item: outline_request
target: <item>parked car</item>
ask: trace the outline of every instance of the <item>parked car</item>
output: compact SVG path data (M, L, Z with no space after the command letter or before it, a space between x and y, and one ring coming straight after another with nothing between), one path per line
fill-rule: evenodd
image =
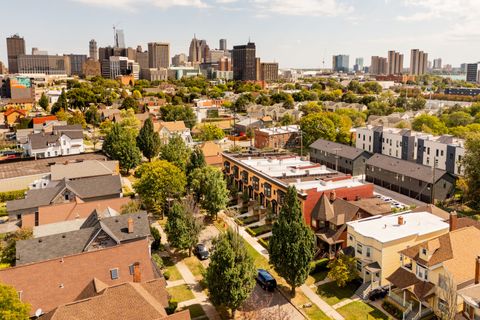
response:
M262 289L270 291L274 291L274 290L277 286L277 282L269 272L263 269L258 269L256 280Z
M388 289L384 288L379 288L372 290L369 295L369 300L374 301L378 299L382 299L383 298L387 295L388 291Z
M204 244L197 244L194 248L193 253L201 260L205 260L209 258L209 252L206 248Z

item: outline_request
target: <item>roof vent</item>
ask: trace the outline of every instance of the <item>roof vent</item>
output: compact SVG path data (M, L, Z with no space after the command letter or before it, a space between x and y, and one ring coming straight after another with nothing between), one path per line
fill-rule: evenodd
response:
M42 239L39 239L38 242L41 243L42 241Z
M64 288L64 284L62 282L59 286L59 288Z
M66 238L66 235L62 235L62 238Z

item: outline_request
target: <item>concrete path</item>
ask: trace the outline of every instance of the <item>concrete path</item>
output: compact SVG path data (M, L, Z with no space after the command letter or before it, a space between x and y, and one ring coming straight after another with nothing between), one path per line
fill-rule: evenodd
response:
M174 281L168 281L167 279L167 283L166 287L168 287L166 288L173 287L185 284L186 282L182 279Z
M335 310L336 310L346 305L356 301L360 301L360 298L357 296L341 301L338 303L332 306Z
M272 234L271 230L270 232L263 234L259 236L257 236L257 239L260 239L270 237Z
M327 283L333 282L335 280L332 280L327 277L323 280L319 281L315 283L314 284L315 287L317 287Z

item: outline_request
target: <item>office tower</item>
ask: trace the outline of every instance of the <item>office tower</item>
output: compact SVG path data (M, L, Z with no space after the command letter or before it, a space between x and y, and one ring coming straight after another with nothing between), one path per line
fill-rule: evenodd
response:
M25 40L17 34L6 38L7 45L8 67L10 74L18 73L18 60L17 62L18 55L24 54L26 53L25 46Z
M84 65L87 59L87 55L75 54L68 54L70 55L66 55L70 60L70 71L71 75L82 76L84 75L83 70L84 72Z
M355 59L354 71L357 72L363 71L364 67L364 61L363 57L360 57Z
M149 55L148 51L143 51L141 46L137 46L136 53L136 57L135 61L139 64L141 72L142 72L143 69L148 69L149 67Z
M392 50L388 52L388 75L399 75L402 73L403 67L403 63L404 55L398 52Z
M210 49L208 45L205 40L199 40L194 37L191 42L189 50L189 54L188 61L194 64L206 63L208 58Z
M256 57L255 60L255 79L258 81L262 80L261 69L261 59L258 57Z
M219 71L231 71L233 70L232 63L232 59L226 56L225 56L221 58L219 62Z
M220 39L219 44L219 49L223 51L227 51L227 39Z
M115 80L118 76L133 75L135 80L139 79L140 68L138 63L132 60L127 57L121 56L112 56L109 58L110 66L110 78Z
M113 45L117 48L126 48L124 33L124 31L120 29L115 29L115 45Z
M252 81L256 80L256 48L255 43L250 42L246 45L239 45L233 47L232 56L233 72L234 76L234 80Z
M278 72L279 68L278 63L261 63L261 80L266 81L274 81L278 80Z
M172 65L177 67L180 66L185 66L187 62L188 59L186 55L187 54L181 53L174 56L173 55L172 61Z
M149 68L158 68L156 69L164 68L168 68L170 64L170 55L169 51L170 47L169 43L152 42L148 44L149 64Z
M460 66L461 72L466 73L467 71L467 66L468 64L466 63L462 63Z
M89 58L94 60L98 60L98 54L97 43L93 38L89 43Z
M217 63L219 62L221 58L225 56L225 51L219 50L210 50L208 60L207 58L207 62L213 63Z
M70 60L69 56L47 55L28 55L22 54L17 57L18 67L18 73L33 74L60 75L70 75L71 73Z
M428 60L428 53L423 52L418 49L412 49L411 51L410 66L410 74L413 75L422 75L426 73L427 72Z
M479 68L478 67L479 63L468 63L466 67L466 81L469 82L474 83L479 82L478 71Z
M433 69L436 70L441 70L442 68L442 59L440 58L438 58L433 60Z
M383 75L387 74L388 70L388 65L387 58L383 57L376 56L372 56L371 59L371 65L369 69L369 73L373 75Z
M332 66L333 70L337 72L341 72L348 73L349 69L349 56L347 55L334 55L332 60Z

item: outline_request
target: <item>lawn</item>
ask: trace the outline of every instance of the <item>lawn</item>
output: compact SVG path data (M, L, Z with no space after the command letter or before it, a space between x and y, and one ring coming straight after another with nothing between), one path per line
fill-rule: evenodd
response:
M7 216L8 215L6 207L6 203L5 202L1 202L3 203L0 203L0 217L5 216Z
M240 224L247 225L254 223L259 221L259 217L257 216L247 216L245 217L241 217L237 219L236 218L237 222L240 222Z
M328 271L322 271L312 274L310 274L306 282L307 285L311 285L315 283L323 280L327 277Z
M191 257L186 257L183 261L187 266L194 276L197 281L200 281L203 277L203 273L205 270L204 266L201 263L196 256L192 255Z
M340 308L336 310L347 320L366 319L364 320L383 319L392 319L376 308L370 305L360 301L355 301Z
M172 281L180 280L183 278L170 257L162 257L163 260L165 268L168 272L170 275L169 279L167 280Z
M273 226L271 225L262 225L257 227L247 228L246 230L249 234L255 237L261 235L265 234L271 231Z
M187 309L190 311L190 315L191 319L197 318L198 317L205 316L205 313L200 304L194 304L184 308L183 310Z
M172 299L176 300L177 302L181 302L190 300L195 298L193 294L188 285L185 284L181 285L167 288L167 292L171 295Z
M317 287L317 294L326 302L330 305L334 305L342 301L351 297L355 292L359 285L352 283L348 283L345 287L341 288L338 287L335 282L330 282Z

